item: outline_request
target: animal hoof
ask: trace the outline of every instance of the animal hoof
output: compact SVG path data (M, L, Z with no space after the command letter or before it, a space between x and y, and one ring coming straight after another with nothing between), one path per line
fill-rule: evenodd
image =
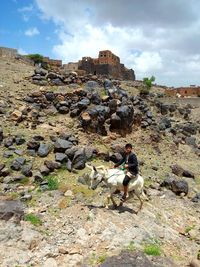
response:
M117 204L115 204L112 206L116 209L118 207Z
M123 205L123 201L121 201L119 205L121 208Z

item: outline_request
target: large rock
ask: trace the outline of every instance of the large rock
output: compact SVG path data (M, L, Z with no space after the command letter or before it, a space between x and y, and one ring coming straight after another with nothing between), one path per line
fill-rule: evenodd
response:
M12 201L1 201L0 204L0 219L6 220L6 221L13 217L13 216L19 221L23 218L24 212L24 208L23 204L19 201L14 201L14 200Z
M21 170L22 166L25 164L26 160L25 158L21 157L17 158L11 163L11 169L16 171Z
M176 164L175 164L171 166L172 172L173 173L178 176L182 176L184 170L180 165Z
M189 190L189 188L188 184L185 180L181 179L176 179L172 177L168 177L170 178L167 178L162 182L160 186L163 187L165 187L169 189L175 193L175 194L180 195L183 193L185 195L187 195Z
M39 146L40 146L40 142L35 140L30 140L27 144L27 149L34 150L38 150Z
M32 175L32 163L30 163L22 167L21 171L23 175L27 177L31 177Z
M72 143L66 140L58 138L55 143L54 146L54 152L61 152L61 153L66 151L66 150L71 148L73 145Z
M152 261L149 259L147 257L144 253L136 251L123 251L118 255L117 255L107 258L105 262L98 266L101 267L168 267L166 266L174 267L176 266L172 261L166 258L157 257L157 258Z
M84 149L79 149L74 155L73 162L72 160L72 165L74 169L78 169L80 170L85 168L85 164L87 159L85 153Z
M58 162L47 160L45 160L44 164L50 171L54 171L54 169L59 169L61 166L62 165Z
M68 159L67 155L65 153L61 153L57 152L56 154L55 152L55 160L58 162L62 163L67 161Z
M45 157L50 153L51 149L51 148L50 144L41 143L39 147L38 152L37 152L40 157Z

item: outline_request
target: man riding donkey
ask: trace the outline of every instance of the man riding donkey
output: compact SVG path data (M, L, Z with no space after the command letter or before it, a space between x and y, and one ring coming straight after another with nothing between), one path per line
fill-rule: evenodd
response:
M117 166L123 165L126 170L125 177L123 181L124 191L124 193L121 199L121 201L125 201L127 196L128 189L128 185L131 179L137 178L136 177L139 171L138 168L138 161L136 156L132 151L132 145L129 143L125 145L125 153L123 157L119 162L114 165L114 168L119 167Z

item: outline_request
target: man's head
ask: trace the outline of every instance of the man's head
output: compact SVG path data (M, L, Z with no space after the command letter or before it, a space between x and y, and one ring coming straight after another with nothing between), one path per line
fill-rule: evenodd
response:
M132 145L129 143L125 145L125 150L126 154L129 154L132 150Z

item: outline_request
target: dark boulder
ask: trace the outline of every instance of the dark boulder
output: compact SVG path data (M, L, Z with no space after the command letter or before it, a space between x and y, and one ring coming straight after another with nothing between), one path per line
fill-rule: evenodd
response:
M175 164L171 166L172 172L173 173L178 176L182 176L184 170L180 165L176 164Z
M170 178L166 178L160 185L161 187L165 187L169 189L175 193L175 194L179 195L183 193L183 194L187 195L189 190L189 188L188 183L184 180L180 179L176 179L172 177L168 177Z
M23 175L27 177L31 177L32 175L32 163L31 163L29 164L28 164L22 167L21 171Z
M39 141L33 140L29 140L31 141L28 141L27 145L27 149L34 150L38 150L38 149L40 145Z
M194 202L200 202L200 193L197 193L192 199L191 201Z
M61 153L66 151L66 150L71 148L73 145L72 143L66 140L59 138L58 138L55 143L54 146L54 152L61 152Z
M13 145L15 141L15 138L13 137L9 137L5 139L4 140L4 146L8 148L9 147Z
M50 152L51 151L51 147L50 144L41 143L39 147L38 152L37 151L38 156L42 157L46 157Z
M93 93L90 99L92 104L99 105L101 102L101 98L98 93Z
M50 169L46 168L48 167L44 165L45 166L41 166L39 172L40 170L40 172L43 176L47 176L50 172Z
M3 154L4 159L5 158L9 158L13 156L13 152L11 151L5 151Z
M61 114L65 114L69 113L69 108L66 106L61 106L58 108L58 112Z
M59 169L61 166L62 165L58 162L47 160L45 160L44 164L50 171L54 171L55 169Z
M52 102L55 100L55 94L52 92L47 92L46 91L45 96L47 100L47 101Z
M110 161L111 161L115 163L119 162L122 158L122 155L119 153L115 153L110 156Z
M26 141L23 137L23 136L18 135L16 136L15 137L15 141L16 145L21 145L25 143Z
M82 110L87 109L88 105L89 107L90 101L88 98L83 98L82 100L77 103L77 106L79 110Z
M79 150L75 152L72 162L72 165L74 169L76 169L80 170L85 168L85 164L87 159L85 153L84 149L79 149Z
M11 169L16 171L21 170L22 166L25 164L26 160L25 158L21 157L17 158L11 163Z
M195 176L194 173L191 171L187 170L183 170L182 176L189 178L193 178L194 180Z
M55 154L55 160L58 162L62 163L67 161L68 159L67 155L63 153L59 153L59 152Z

